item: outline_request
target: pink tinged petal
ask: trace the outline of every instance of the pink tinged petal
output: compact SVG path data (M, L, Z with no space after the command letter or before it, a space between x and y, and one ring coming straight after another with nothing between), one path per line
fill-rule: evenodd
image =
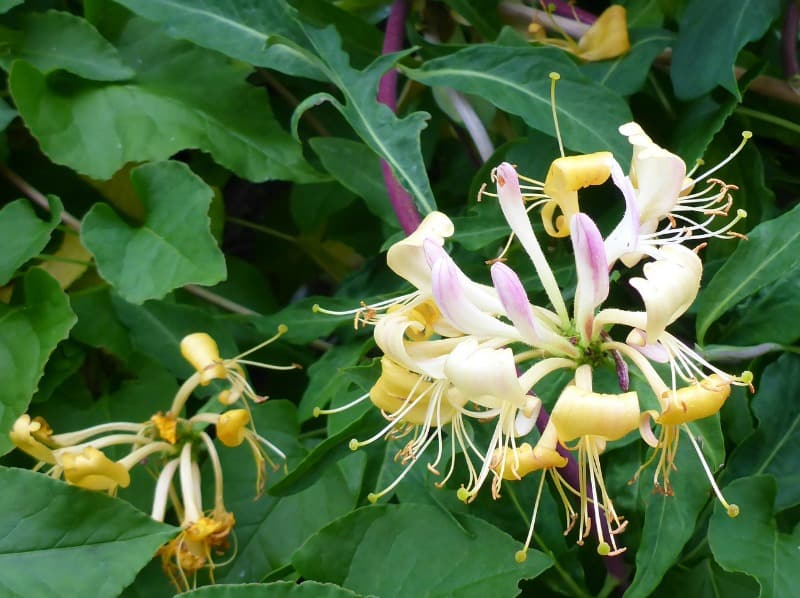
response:
M430 269L426 261L423 249L423 242L428 239L442 247L444 239L452 236L454 229L452 222L446 215L440 212L432 212L426 216L415 232L391 246L387 254L387 264L394 272L425 293L430 293Z
M635 191L629 177L625 176L619 164L614 160L611 164L611 177L613 182L622 193L625 201L625 212L622 219L605 241L605 245L609 268L624 254L636 251L638 245L640 233L640 216Z
M670 359L670 353L659 343L647 344L647 334L642 330L638 329L634 329L627 335L626 343L634 348L651 361L659 363L668 363Z
M516 170L508 162L503 162L497 168L495 172L497 180L497 191L500 207L510 227L529 255L539 246L525 208Z
M459 279L464 293L468 301L475 305L480 310L493 314L499 314L503 313L503 307L498 297L496 292L492 287L474 282L459 269L457 268L459 275ZM434 263L443 257L451 259L443 247L431 240L426 239L423 244L426 260L431 269Z
M500 262L496 262L491 268L491 274L494 286L497 291L506 313L520 333L524 341L531 345L540 346L542 340L541 327L535 318L525 290L518 276L511 268Z
M575 296L575 317L576 325L584 336L585 340L591 340L592 334L594 311L607 298L609 290L608 263L602 237L595 223L586 214L578 213L571 218L570 228L578 278Z
M513 327L498 320L480 309L469 300L464 288L462 278L466 278L453 261L445 252L434 262L432 270L432 289L434 298L443 315L457 328L467 334L472 334L480 336L495 336L511 339L519 339L520 335Z

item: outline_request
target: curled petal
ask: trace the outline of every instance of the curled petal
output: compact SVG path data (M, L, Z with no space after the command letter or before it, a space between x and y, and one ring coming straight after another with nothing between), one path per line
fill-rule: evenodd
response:
M667 326L683 314L693 302L698 292L702 275L702 263L699 257L691 250L681 245L668 245L661 248L657 259L644 265L643 270L645 278L632 278L630 284L637 290L644 300L647 316L646 334L648 343L655 343Z
M611 176L615 185L623 194L625 202L625 212L622 219L605 241L606 253L610 268L620 257L627 253L636 252L640 235L640 216L635 191L629 177L625 176L619 164L615 160L611 166Z
M667 397L663 397L662 401L665 407L660 416L656 419L656 423L664 425L678 425L711 416L718 412L729 396L731 391L731 385L729 381L725 381L717 374L712 374L708 378L679 389Z
M414 233L392 245L387 254L387 264L395 273L409 282L418 289L424 292L430 292L430 269L425 258L423 247L423 242L427 239L441 247L444 243L444 239L449 238L454 232L453 222L443 213L435 211L427 215Z
M100 490L113 491L119 486L126 488L130 483L130 475L127 469L121 464L109 459L99 450L91 446L85 448L79 453L66 453L62 455L61 460L64 470L64 478L70 484L91 490Z
M575 299L575 318L576 324L586 340L591 340L592 334L594 310L608 297L609 288L608 264L602 237L595 223L586 214L578 213L572 216L571 225L572 231L571 238L575 256L577 275L577 283Z
M227 372L220 356L217 344L211 336L203 332L188 334L181 341L180 346L181 354L194 368L200 376L200 384L205 386L215 379L227 379Z
M640 415L637 392L633 391L619 394L602 394L586 390L570 384L562 392L551 414L551 421L556 429L559 441L565 442L586 436L595 436L609 441L621 438L630 432L640 428Z
M225 446L232 447L238 446L244 441L247 430L246 426L250 421L250 415L247 409L232 409L221 414L216 425L217 437Z
M374 340L383 353L398 363L410 370L422 373L432 378L444 378L443 369L444 362L449 354L464 339L460 338L450 338L431 341L423 341L409 342L409 338L414 336L420 328L420 323L408 319L403 312L390 314L379 320L374 329Z
M595 153L564 157L558 158L552 162L546 177L543 190L550 199L541 212L544 226L547 233L555 237L566 237L570 232L570 224L572 216L579 212L578 196L577 191L585 187L603 184L610 177L610 165L613 160L611 152L597 152ZM560 208L562 215L557 217L553 227L553 215L556 207Z
M599 61L617 57L629 51L630 47L625 7L618 5L612 5L606 9L580 39L578 43L578 57L588 61Z
M12 429L9 434L11 440L16 447L34 457L39 461L54 464L56 463L56 459L51 449L36 438L36 433L40 431L43 425L41 421L32 420L28 414L22 414L15 422Z
M444 367L445 374L452 384L469 397L474 402L488 408L500 408L504 402L508 402L521 409L533 406L538 399L526 395L518 380L513 352L509 348L499 349L480 347L475 339L467 339L453 350Z

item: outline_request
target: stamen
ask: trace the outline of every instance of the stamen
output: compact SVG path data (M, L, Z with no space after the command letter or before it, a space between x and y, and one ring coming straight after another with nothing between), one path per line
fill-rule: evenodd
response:
M323 409L316 407L313 410L313 415L315 418L321 415L327 415L345 411L369 398L370 394L369 391L356 399L341 406L335 408Z
M687 425L683 424L684 429L687 433L694 448L697 453L709 481L715 494L722 505L726 510L729 517L733 518L738 516L740 512L738 505L732 503L728 503L723 496L705 459L700 448Z
M237 356L230 360L225 361L237 361L244 363L241 358L253 353L275 341L283 335L288 331L288 327L281 323L278 327L276 334L256 346L249 349Z
M542 470L541 476L530 524L526 540L522 549L515 553L515 559L517 563L521 563L525 561L527 557L527 553L532 539L539 506L543 488L544 482L546 475L546 471Z
M748 141L752 136L752 132L746 130L742 132L742 140L737 148L726 158L715 166L696 178L695 180L701 180L705 179L710 175L724 166L740 153Z
M560 131L556 108L555 95L556 82L560 79L560 74L556 72L551 72L549 76L551 80L550 96L551 104L551 108L555 130L561 157L565 157L564 149Z

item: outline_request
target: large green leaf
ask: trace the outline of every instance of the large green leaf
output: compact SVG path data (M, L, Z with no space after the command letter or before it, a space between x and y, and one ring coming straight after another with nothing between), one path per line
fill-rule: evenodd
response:
M301 45L305 39L302 30L295 21L293 12L283 0L185 0L120 0L120 4L149 19L167 25L169 33L177 38L188 39L201 46L213 49L253 65L270 68L292 75L324 79L316 61L304 52L298 52L293 46L272 44L273 37L280 36Z
M640 90L645 81L654 60L674 39L674 35L669 31L659 28L644 28L630 30L630 41L631 47L627 53L615 59L584 63L580 68L583 74L622 95L630 95Z
M95 257L100 274L111 283L122 297L133 303L141 303L148 299L161 298L173 289L188 284L214 285L226 277L224 257L209 230L208 210L213 194L212 190L183 163L167 161L143 165L131 171L132 184L147 212L145 222L139 227L129 226L109 205L98 203L84 217L81 237L85 246Z
M0 254L0 285L6 284L20 266L40 253L48 243L53 229L58 225L63 208L60 200L53 196L48 196L50 217L46 222L38 218L29 200L20 199L9 203L0 209L0 239L3 239L3 250Z
M800 400L800 356L785 354L765 369L757 382L758 391L751 404L753 412L758 421L757 429L734 450L722 479L727 480L750 475L771 474L778 480L777 509L783 509L800 504L800 471L797 466L800 456Z
M631 112L622 98L602 85L587 79L561 50L547 47L517 47L483 45L467 47L450 55L428 61L419 69L402 69L412 79L428 85L449 87L485 98L504 110L519 116L530 126L549 135L555 135L550 99L551 82L548 73L557 72L562 76L556 87L556 107L561 133L565 146L580 152L612 151L621 163L626 165L631 155L630 145L618 132L618 126L633 119Z
M664 581L654 593L652 598L673 598L679 595L685 595L694 598L719 598L723 596L727 598L750 598L758 595L758 587L755 580L744 574L728 572L720 568L718 564L711 558L706 558L688 571L683 567L677 567L666 576Z
M23 470L0 468L0 484L4 489L0 496L0 592L5 596L117 596L151 558L155 551L175 534L175 528L154 521L125 502L105 495L76 488L39 474Z
M689 0L681 19L679 33L674 46L671 75L676 95L682 99L695 98L721 85L739 98L739 92L734 74L734 66L739 52L748 42L759 39L780 13L782 2L778 0L743 0L733 3L726 0Z
M776 490L775 480L770 476L755 476L735 481L723 490L728 498L740 507L740 516L730 519L723 508L716 507L709 524L709 544L717 562L726 570L742 572L755 577L761 587L761 596L766 598L792 596L800 583L800 572L797 555L800 542L800 526L795 527L791 535L778 531L773 515Z
M698 340L701 344L708 329L720 316L743 299L757 292L769 284L781 278L794 275L795 270L800 266L800 205L791 211L777 218L760 224L748 234L748 241L740 242L733 254L712 279L697 299L697 330Z
M302 577L335 583L361 593L378 595L384 598L403 596L456 596L461 598L491 596L498 598L516 596L519 592L517 585L520 580L536 577L551 565L550 559L536 550L530 550L524 563L516 563L514 556L519 547L514 539L482 520L468 516L457 516L463 528L437 507L415 504L373 506L359 509L329 525L313 536L293 556L292 562Z
M86 20L66 12L50 11L45 13L27 15L23 18L21 31L0 28L0 42L6 46L6 51L0 58L0 64L5 70L9 69L14 60L20 59L30 62L39 70L45 72L62 69L84 78L101 81L112 81L133 78L135 70L123 63L116 49Z
M34 268L29 271L16 287L10 304L0 303L0 404L0 455L5 454L12 446L8 436L14 422L26 409L37 388L38 382L50 355L58 343L66 337L76 318L70 308L68 300L56 280L40 269Z
M50 159L94 178L107 179L127 162L165 159L185 148L198 148L211 154L216 161L245 178L258 181L273 179L304 181L316 180L318 176L302 158L300 146L280 127L272 114L266 93L244 82L247 72L216 53L166 37L151 23L133 17L121 33L117 45L124 62L136 70L136 75L131 81L99 84L64 75L49 77L29 63L17 60L11 68L9 83L12 95L23 119Z
M299 583L282 581L265 584L219 585L205 587L181 595L186 597L207 598L261 598L265 596L272 598L358 598L359 595L351 591L332 584L324 584L312 581L306 581Z
M429 114L421 112L415 112L399 119L390 108L378 102L376 96L379 80L397 58L396 54L381 56L360 72L349 65L348 55L342 50L340 37L334 27L319 29L309 26L303 26L309 43L324 64L323 69L328 79L339 88L345 99L344 104L331 94L323 92L312 95L298 106L292 118L292 128L296 135L298 120L308 108L329 101L345 118L362 140L379 156L389 164L400 183L412 196L424 215L436 209L436 205L422 158L419 135L426 124Z
M0 14L8 11L15 6L22 4L24 0L0 0Z

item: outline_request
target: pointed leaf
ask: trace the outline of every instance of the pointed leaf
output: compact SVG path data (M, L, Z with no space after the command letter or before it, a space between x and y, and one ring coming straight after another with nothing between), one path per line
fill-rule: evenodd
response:
M76 319L69 305L69 301L55 280L42 270L33 267L16 287L10 304L0 303L0 411L0 455L5 454L12 446L8 434L17 418L24 412L37 389L38 383L50 355L60 341L66 338Z
M618 133L618 126L633 119L630 111L622 98L602 85L587 79L561 50L545 47L513 47L484 44L465 48L447 56L430 60L418 69L402 69L407 76L426 85L450 87L463 92L477 95L494 103L497 107L520 116L530 127L555 136L550 99L550 72L558 72L561 77L556 88L556 106L562 138L566 147L582 152L610 150L622 164L627 163L632 152L627 140Z
M49 241L52 232L59 222L63 207L59 199L54 196L49 196L50 212L49 222L42 221L37 215L29 200L20 199L9 203L0 209L0 238L4 240L4 249L0 256L0 285L6 284L11 278L19 267L42 251Z
M734 66L740 50L749 42L759 39L771 24L780 14L782 2L778 0L743 0L733 3L723 0L690 0L681 18L680 29L673 51L671 75L676 95L682 99L695 98L721 85L733 94L740 97L734 74Z
M292 562L303 577L336 583L360 593L378 595L384 598L403 596L457 596L461 598L491 596L498 598L516 596L519 592L517 585L520 580L536 577L551 565L550 558L535 550L529 551L526 562L516 563L514 556L520 545L508 535L482 520L469 516L457 516L468 534L439 509L428 505L411 504L387 505L361 508L323 528L295 553Z
M755 578L761 587L760 597L792 596L800 583L800 570L797 566L797 555L800 542L800 526L795 527L793 534L786 534L778 531L773 514L776 491L776 481L770 476L754 476L735 481L723 490L730 501L739 505L740 513L737 518L729 518L724 509L717 505L709 523L709 544L717 562L726 570L743 572Z
M183 163L169 161L142 165L131 172L132 183L147 212L145 221L141 227L131 227L106 204L96 204L83 219L82 240L95 257L100 274L114 286L121 296L134 303L141 303L147 299L161 298L173 289L188 284L214 285L226 277L224 257L209 230L208 210L213 193L210 188Z
M9 69L14 60L21 59L29 62L42 72L47 72L62 69L87 79L101 81L111 81L131 78L136 73L132 68L123 63L116 49L86 20L65 12L50 11L43 13L26 15L22 20L22 31L0 29L0 39L8 48L0 59L0 64L5 70Z
M266 94L245 82L246 72L218 54L165 36L151 23L132 17L121 34L117 45L124 62L137 70L134 79L123 83L99 83L80 80L68 76L48 77L29 63L17 60L11 68L9 85L16 105L26 124L50 159L94 178L108 179L127 162L166 159L182 149L198 148L211 154L214 159L240 176L256 181L275 179L308 181L320 178L302 158L300 145L281 129L271 112Z
M748 233L748 240L740 242L732 255L702 291L697 300L697 328L698 342L702 344L709 328L720 316L739 302L773 282L788 276L793 276L800 265L800 205L775 219L761 223Z
M361 72L350 66L348 56L342 49L340 38L334 26L321 29L304 26L309 43L324 63L326 75L345 97L344 104L328 93L316 94L307 99L298 106L292 119L292 129L296 132L298 119L310 106L329 101L345 118L365 143L390 165L395 175L404 188L412 195L420 211L426 214L436 209L436 203L431 190L422 158L419 138L421 130L427 126L428 113L414 112L402 118L395 116L391 109L376 100L379 79L391 67L397 56L388 55L380 57Z
M135 575L152 557L156 550L176 533L176 528L156 522L124 501L73 487L40 474L24 470L0 468L0 485L5 489L0 495L0 593L6 596L77 596L115 597L133 580Z

